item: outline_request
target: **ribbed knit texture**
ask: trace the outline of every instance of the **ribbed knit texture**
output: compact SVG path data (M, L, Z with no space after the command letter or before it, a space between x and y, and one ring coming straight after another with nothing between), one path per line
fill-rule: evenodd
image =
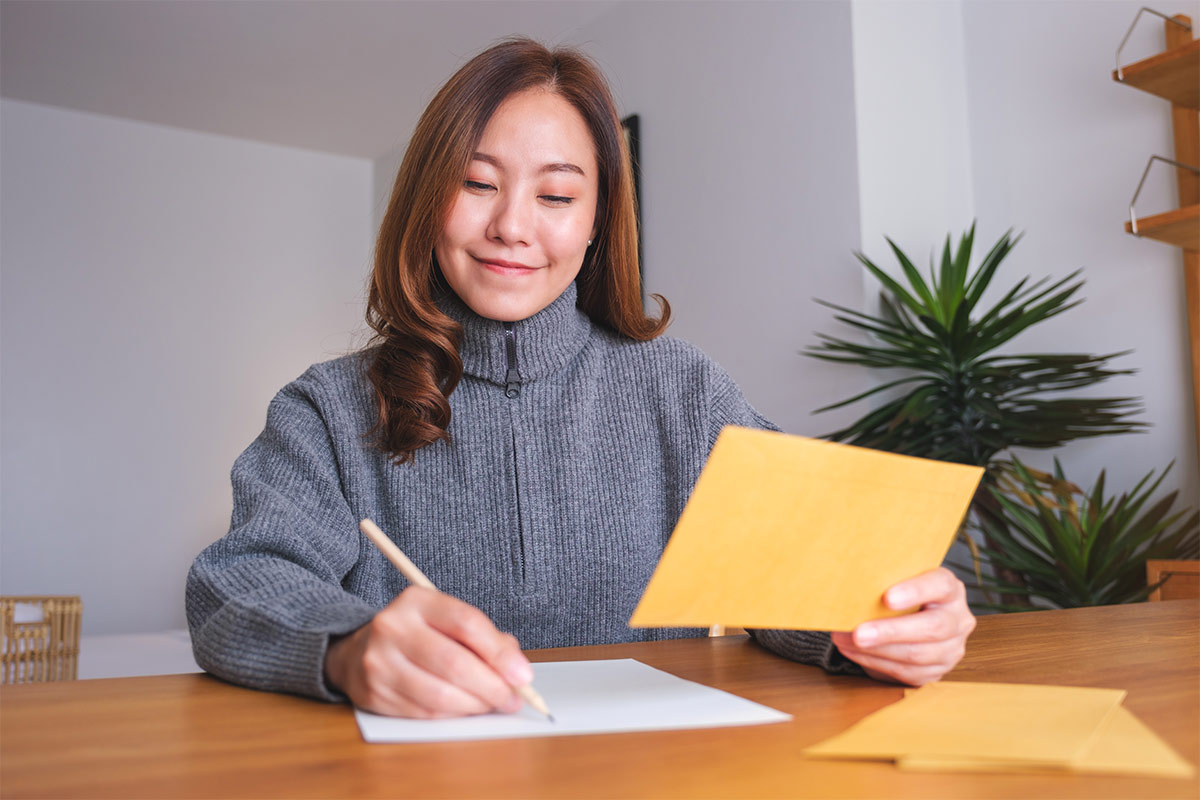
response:
M406 581L356 529L361 518L373 518L441 590L481 608L526 649L697 636L701 630L631 629L627 624L720 430L725 426L775 427L755 412L726 373L694 347L666 337L639 344L594 325L577 307L574 284L544 311L513 326L521 383L517 397L506 396L507 356L503 324L480 318L452 297L442 307L463 326L464 378L451 396L451 440L418 450L413 463L398 467L364 438L375 422L375 397L365 373L370 351L316 365L282 390L270 404L265 430L237 460L232 471L234 508L230 532L198 556L187 578L186 602L195 655L202 668L238 684L336 699L323 680L323 661L329 638L359 628L406 587ZM847 668L824 634L758 631L759 642L792 658L832 669Z

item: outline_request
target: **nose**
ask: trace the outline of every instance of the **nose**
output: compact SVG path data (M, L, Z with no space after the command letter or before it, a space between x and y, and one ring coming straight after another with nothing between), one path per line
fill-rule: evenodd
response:
M505 193L497 198L487 233L490 239L509 245L531 244L535 213L534 202L524 200L512 193Z

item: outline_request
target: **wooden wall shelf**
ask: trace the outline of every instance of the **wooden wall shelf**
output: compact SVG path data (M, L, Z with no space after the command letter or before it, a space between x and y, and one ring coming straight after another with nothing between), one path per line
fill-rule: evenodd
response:
M1174 104L1193 109L1200 109L1200 39L1195 39L1182 46L1176 47L1121 68L1123 81L1115 69L1112 74L1114 80L1134 87L1168 100Z
M1200 167L1200 39L1196 39L1191 17L1176 14L1173 18L1164 18L1165 46L1163 52L1121 68L1113 71L1113 79L1169 100L1174 143L1174 156L1178 201L1177 209L1137 220L1138 234L1180 247L1183 272L1182 290L1186 299L1189 345L1192 367L1192 393L1197 451L1200 458L1200 174L1178 164ZM1132 233L1132 223L1125 222L1126 231Z
M1138 236L1156 240L1188 250L1200 250L1200 205L1191 205L1182 208L1138 219ZM1126 221L1125 227L1126 233L1133 233L1132 224Z

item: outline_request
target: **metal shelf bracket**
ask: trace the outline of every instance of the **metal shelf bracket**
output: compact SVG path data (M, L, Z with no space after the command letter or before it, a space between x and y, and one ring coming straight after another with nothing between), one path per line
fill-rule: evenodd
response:
M1153 9L1146 7L1142 7L1136 14L1134 19L1116 51L1116 72L1118 81L1124 81L1121 58L1121 52L1127 42L1143 12L1147 12L1156 15L1169 22L1179 26L1189 31L1192 29L1191 25L1186 24Z
M1185 169L1200 175L1200 169L1195 166L1183 163L1157 155L1152 155L1147 163L1129 206L1130 219L1132 228L1131 233L1136 236L1140 236L1135 209L1135 205L1139 194L1142 189L1151 167L1155 161L1161 161L1173 165L1178 168Z

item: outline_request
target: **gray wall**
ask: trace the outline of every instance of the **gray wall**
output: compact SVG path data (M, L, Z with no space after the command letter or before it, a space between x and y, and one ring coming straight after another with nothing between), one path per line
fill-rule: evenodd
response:
M813 297L854 305L861 295L861 281L850 251L859 238L850 6L842 3L749 3L659 3L623 5L582 32L583 43L609 74L624 112L640 114L642 135L644 255L646 291L663 293L673 305L673 324L667 333L696 343L729 371L760 411L790 432L814 435L832 430L845 415L812 416L811 411L831 399L845 397L866 386L864 376L798 355L817 329L828 329L829 314Z
M1089 486L1104 467L1112 490L1130 489L1144 473L1177 462L1164 486L1179 487L1187 504L1200 504L1181 253L1171 246L1127 235L1123 230L1129 202L1150 154L1172 155L1169 103L1111 80L1115 50L1142 3L1136 2L973 2L964 4L966 71L970 92L971 168L982 242L991 242L1009 226L1026 233L999 279L1011 282L1026 274L1062 276L1083 266L1085 303L1012 343L1023 351L1112 353L1133 348L1134 352L1113 364L1139 371L1132 377L1115 379L1094 390L1096 394L1141 396L1146 407L1142 419L1154 425L1150 433L1077 442L1058 453L1070 477ZM1153 54L1163 47L1162 20L1144 14L1122 58L1126 63ZM1156 173L1139 200L1139 212L1146 215L1175 207L1174 175L1167 167ZM1177 2L1162 10L1190 15L1200 23L1200 2ZM1051 464L1048 454L1028 455L1044 467Z
M5 594L82 594L86 634L150 631L182 626L182 580L195 553L227 529L231 503L228 475L233 460L260 430L272 394L313 362L346 352L357 340L370 227L371 163L6 100L0 106L0 159L3 163L0 314L2 417L0 580Z

